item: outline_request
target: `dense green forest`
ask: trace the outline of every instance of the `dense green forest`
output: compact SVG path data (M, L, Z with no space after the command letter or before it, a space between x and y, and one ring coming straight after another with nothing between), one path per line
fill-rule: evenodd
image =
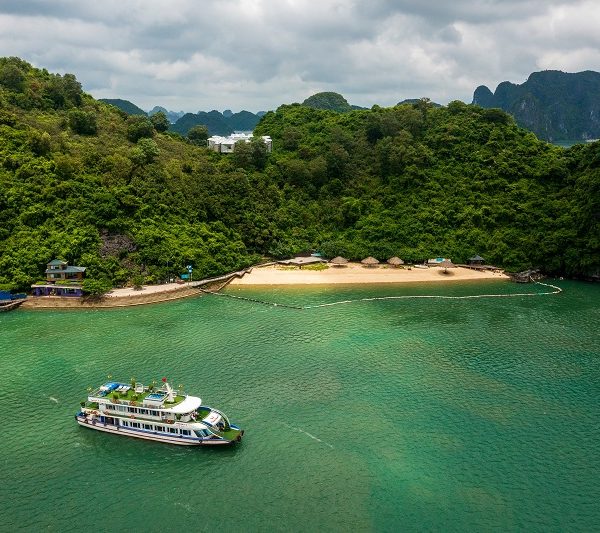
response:
M273 154L268 154L261 141L239 145L231 156L217 154L167 130L164 114L132 117L85 94L74 76L50 74L16 58L0 59L0 284L22 289L42 278L46 263L57 257L88 268L88 277L118 285L143 276L146 282L157 282L184 271L185 264L193 263L197 279L238 269L268 256L281 257L309 250L356 259L371 255L383 260L395 254L409 261L442 255L459 262L476 253L509 271L538 266L549 272L583 276L597 274L600 266L600 142L565 150L540 141L501 111L455 102L437 109L425 100L385 109L355 110L340 113L293 104L265 114L255 132L274 138Z

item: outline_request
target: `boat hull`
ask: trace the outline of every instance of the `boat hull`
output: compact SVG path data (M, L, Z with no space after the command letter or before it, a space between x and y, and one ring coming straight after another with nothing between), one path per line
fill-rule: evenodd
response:
M83 427L117 435L143 439L177 445L190 446L217 446L230 445L242 439L231 440L190 438L191 437L175 437L157 432L137 430L111 424L101 422L98 420L90 420L84 416L74 415L78 424Z

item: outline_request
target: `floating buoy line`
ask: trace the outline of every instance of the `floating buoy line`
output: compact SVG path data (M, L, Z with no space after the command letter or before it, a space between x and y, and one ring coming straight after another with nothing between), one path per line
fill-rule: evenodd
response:
M414 299L432 299L455 300L498 298L525 297L552 295L558 294L562 292L561 288L554 285L532 280L536 285L545 286L552 290L543 292L527 293L497 294L488 294L457 296L431 295L406 295L394 296L374 297L344 300L334 302L311 305L300 306L289 304L278 303L224 293L211 291L205 289L199 288L201 292L208 294L251 302L274 307L279 307L298 310L304 310L320 308L362 302L389 300Z

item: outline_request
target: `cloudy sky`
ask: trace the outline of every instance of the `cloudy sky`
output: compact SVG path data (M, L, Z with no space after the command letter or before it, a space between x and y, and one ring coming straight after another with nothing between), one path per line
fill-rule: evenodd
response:
M400 100L425 96L443 104L455 99L471 102L474 88L483 83L493 89L504 79L521 84L531 72L548 69L576 72L583 70L600 70L600 1L594 0L117 0L0 0L0 48L2 56L18 56L49 71L75 74L87 92L98 98L126 98L146 110L159 104L171 110L269 110L283 103L300 102L315 92L334 91L343 94L350 103L367 107L395 105Z

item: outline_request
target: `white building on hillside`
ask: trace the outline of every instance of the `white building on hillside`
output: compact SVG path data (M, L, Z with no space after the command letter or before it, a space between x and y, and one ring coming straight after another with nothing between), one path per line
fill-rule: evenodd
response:
M249 142L254 137L250 132L249 134L243 133L235 133L227 137L215 136L208 138L207 143L208 148L219 153L230 153L234 152L235 143L240 141ZM272 139L268 136L262 136L261 138L265 143L267 148L267 152L272 152Z

